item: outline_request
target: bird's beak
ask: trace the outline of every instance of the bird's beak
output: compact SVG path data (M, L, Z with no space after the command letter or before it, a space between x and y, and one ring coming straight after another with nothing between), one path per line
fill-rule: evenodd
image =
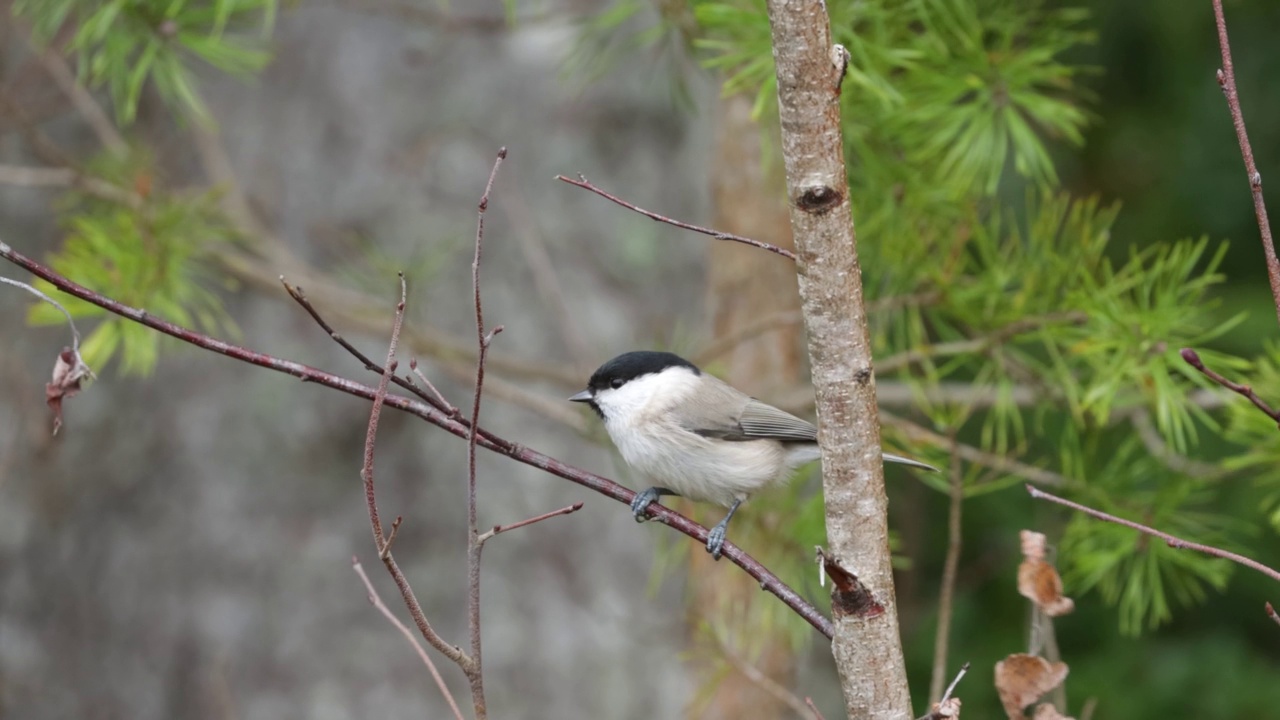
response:
M576 402L591 402L593 398L590 390L584 390L568 398L569 401Z

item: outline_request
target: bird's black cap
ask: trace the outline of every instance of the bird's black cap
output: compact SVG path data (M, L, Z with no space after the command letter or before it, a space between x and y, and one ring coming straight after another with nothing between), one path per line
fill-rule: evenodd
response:
M700 370L691 362L670 352L652 351L632 351L620 355L606 362L595 371L589 380L588 389L594 392L615 386L619 381L623 383L645 375L657 373L672 367L687 367L695 374L700 374Z

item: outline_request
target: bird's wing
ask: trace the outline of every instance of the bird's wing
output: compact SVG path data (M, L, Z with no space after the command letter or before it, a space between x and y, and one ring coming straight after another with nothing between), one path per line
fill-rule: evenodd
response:
M688 430L701 436L730 441L746 441L762 439L772 439L796 442L816 442L816 429L812 424L774 407L743 395L727 385L716 384L714 389L723 393L723 401L715 406L720 408L738 406L737 411L714 417L707 415L690 417L685 415L683 426Z
M787 441L817 442L817 428L811 423L765 403L752 399L746 405L739 419L739 425L744 435L750 438L769 438Z

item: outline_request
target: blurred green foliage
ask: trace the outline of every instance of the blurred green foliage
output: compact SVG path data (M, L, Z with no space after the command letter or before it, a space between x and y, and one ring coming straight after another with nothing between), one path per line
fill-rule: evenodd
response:
M118 121L127 125L136 118L137 105L144 85L150 79L163 98L174 107L208 121L207 110L195 86L190 60L195 57L226 73L245 74L262 69L271 56L262 46L273 26L278 4L271 0L15 0L13 14L30 19L37 41L50 42L64 27L74 30L60 47L79 56L80 77L91 87L105 86L109 89ZM240 35L237 31L245 24L258 24L261 33L257 39Z
M64 198L59 216L66 232L62 245L48 260L53 269L88 287L108 292L114 299L176 323L214 333L234 336L236 330L213 289L226 282L212 261L217 248L236 241L237 236L220 211L217 193L175 194L146 189L116 200L75 192ZM89 366L99 371L118 355L125 374L148 374L157 361L163 336L145 327L71 296L62 301L72 317L103 317L81 344L82 357ZM125 158L103 157L91 168L97 177L120 187L149 187L152 161L144 152L132 152ZM44 303L31 306L28 319L35 324L58 324L66 321L58 310ZM49 282L37 281L37 287L48 294L55 292Z

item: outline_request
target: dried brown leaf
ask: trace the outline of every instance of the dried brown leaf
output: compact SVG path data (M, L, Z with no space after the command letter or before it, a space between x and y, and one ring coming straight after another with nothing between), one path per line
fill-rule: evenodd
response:
M940 720L960 717L961 702L959 698L953 697L938 703L934 704L928 717L932 720Z
M1021 551L1025 558L1032 559L1044 559L1046 552L1046 537L1044 534L1028 530L1020 530Z
M1064 662L1052 663L1041 657L1024 654L1012 654L995 665L995 685L1009 720L1023 720L1023 709L1063 682L1067 676L1069 668Z
M1017 580L1019 594L1031 600L1049 617L1057 617L1071 612L1074 608L1074 601L1062 594L1063 585L1056 568L1045 560L1045 535L1023 529L1020 534L1022 549L1025 558L1019 567Z
M53 434L56 435L62 425L62 400L72 397L81 391L85 379L94 377L92 370L84 363L78 352L70 348L64 348L58 355L52 374L51 382L46 384L46 401L53 413Z

